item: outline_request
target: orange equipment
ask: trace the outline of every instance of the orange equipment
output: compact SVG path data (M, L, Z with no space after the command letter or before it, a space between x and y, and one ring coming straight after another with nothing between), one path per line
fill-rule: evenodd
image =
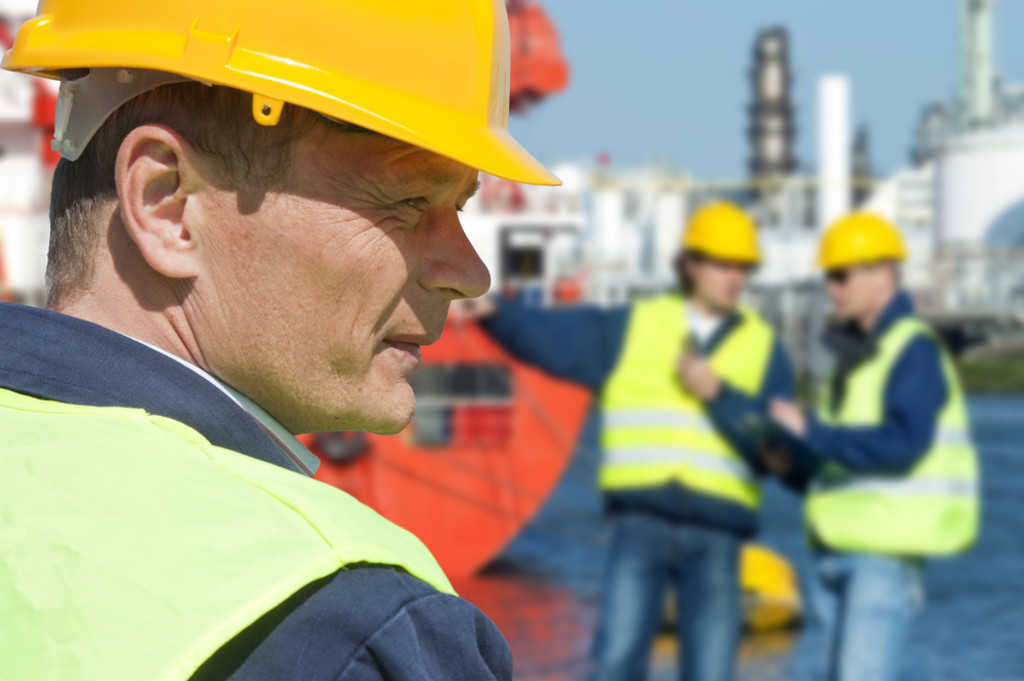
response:
M507 0L507 10L509 19L511 60L510 85L510 110L519 113L524 112L541 99L564 90L568 83L568 65L562 53L556 28L540 5L526 0Z

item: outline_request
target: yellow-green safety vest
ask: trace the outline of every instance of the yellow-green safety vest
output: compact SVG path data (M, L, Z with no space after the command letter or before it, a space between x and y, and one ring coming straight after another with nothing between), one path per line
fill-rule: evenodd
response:
M854 472L832 463L825 466L812 486L805 511L812 535L824 545L835 550L905 556L951 555L967 549L977 538L979 518L978 464L971 438L966 405L955 367L930 328L920 319L909 317L895 323L880 337L876 354L849 374L842 403L833 411L825 401L819 411L822 422L838 426L875 427L883 424L886 387L895 363L911 341L925 335L939 343L948 397L939 417L932 445L910 472L900 475Z
M0 679L22 681L184 681L228 641L307 584L356 563L394 565L451 594L452 589L437 563L419 540L336 488L212 444L185 424L131 408L100 408L47 401L0 389Z
M601 395L603 426L602 436L603 460L599 473L600 488L610 490L653 487L676 481L690 489L754 509L759 506L761 493L755 474L711 421L702 402L683 387L678 377L677 364L689 334L686 299L678 295L666 295L634 304L620 358ZM741 307L739 323L715 350L709 360L716 374L734 388L752 396L760 392L774 346L774 332L754 311Z

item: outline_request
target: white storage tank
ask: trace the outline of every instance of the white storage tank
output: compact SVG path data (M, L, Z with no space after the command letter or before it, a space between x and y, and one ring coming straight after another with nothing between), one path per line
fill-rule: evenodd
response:
M937 234L938 246L949 248L1024 248L1024 127L1013 127L981 132L955 138L946 143L936 159Z

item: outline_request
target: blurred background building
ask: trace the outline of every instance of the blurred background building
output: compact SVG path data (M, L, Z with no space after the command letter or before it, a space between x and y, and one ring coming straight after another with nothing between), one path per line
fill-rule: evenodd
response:
M796 356L815 369L818 331L827 313L814 258L820 233L833 219L854 208L878 212L900 225L912 253L905 271L906 283L928 315L948 332L957 350L1020 331L1015 311L1024 299L1024 87L1005 84L998 78L992 50L993 1L960 0L960 88L953 102L925 106L910 144L908 165L879 178L873 169L868 127L854 129L855 85L845 74L807 74L817 81L814 136L817 153L813 163L801 162L795 153L797 107L792 96L791 40L785 28L774 26L755 36L749 73L748 177L705 179L666 165L620 168L601 159L593 166L563 165L555 169L566 182L562 188L501 187L505 182L492 178L466 212L465 224L495 276L493 285L550 305L582 299L605 305L621 304L637 296L673 287L671 265L682 224L690 213L711 200L726 199L742 204L758 219L767 258L755 278L754 299L784 331Z
M703 178L664 163L631 168L617 166L606 157L593 164L561 164L555 169L566 183L560 188L522 187L491 177L465 212L465 227L494 274L495 286L547 304L585 299L606 306L673 286L671 263L681 226L692 211L720 197L743 204L758 220L767 257L755 280L756 297L801 348L814 331L793 310L820 310L813 255L820 231L834 218L853 207L877 211L901 226L913 253L906 280L926 308L937 313L995 313L1024 303L1024 273L1014 267L1024 246L1024 112L1024 86L1002 83L993 57L993 0L960 0L959 90L951 101L925 105L914 132L907 165L882 177L874 176L868 129L861 125L854 135L855 84L843 73L802 75L817 81L813 133L817 157L801 161L796 154L798 106L793 97L792 38L782 25L763 29L754 37L749 66L749 99L746 108L747 176L734 178ZM56 91L6 71L0 75L0 230L7 295L30 302L41 302L46 243L49 175L57 157L48 149ZM568 83L568 64L561 56L554 25L537 3L515 1L508 5L513 33L512 110L524 112ZM36 10L32 0L0 1L0 43L9 44L12 29Z

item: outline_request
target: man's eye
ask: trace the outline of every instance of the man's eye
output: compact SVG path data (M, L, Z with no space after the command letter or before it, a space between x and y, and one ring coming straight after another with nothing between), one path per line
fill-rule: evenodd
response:
M423 197L418 197L416 198L412 198L401 201L399 205L411 207L419 211L424 211L430 205L427 199Z

